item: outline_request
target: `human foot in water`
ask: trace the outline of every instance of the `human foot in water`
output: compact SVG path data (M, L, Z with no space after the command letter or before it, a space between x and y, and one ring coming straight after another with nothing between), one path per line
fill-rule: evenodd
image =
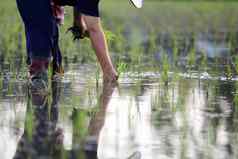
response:
M110 70L105 70L103 73L103 82L107 82L105 83L110 82L117 82L118 81L118 77L119 77L117 73L114 69Z

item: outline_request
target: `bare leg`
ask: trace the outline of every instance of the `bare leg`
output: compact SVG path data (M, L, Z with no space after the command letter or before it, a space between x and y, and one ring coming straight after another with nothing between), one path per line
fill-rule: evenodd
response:
M101 68L103 72L103 80L108 82L112 82L117 80L118 76L116 70L115 70L110 58L109 53L109 52L105 36L101 25L100 18L90 16L82 15L83 21L85 22L87 30L88 30L91 42L94 49L96 53L97 58L100 64Z
M86 150L95 151L97 152L98 150L99 140L101 131L104 125L106 118L106 112L111 99L113 93L116 87L116 83L112 82L104 82L103 85L103 90L100 97L99 102L98 100L99 106L99 111L97 111L95 115L91 118L88 129L88 135L89 135L86 139L85 144L85 148Z

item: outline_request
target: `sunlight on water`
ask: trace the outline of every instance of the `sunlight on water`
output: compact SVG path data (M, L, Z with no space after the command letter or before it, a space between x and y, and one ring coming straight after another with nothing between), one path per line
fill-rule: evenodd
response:
M24 128L25 113L26 109L26 104L25 102L21 100L17 101L17 99L6 99L2 100L1 98L0 107L0 134L0 141L1 139L0 148L1 158L6 159L13 158L14 155L17 148L17 144L23 134Z

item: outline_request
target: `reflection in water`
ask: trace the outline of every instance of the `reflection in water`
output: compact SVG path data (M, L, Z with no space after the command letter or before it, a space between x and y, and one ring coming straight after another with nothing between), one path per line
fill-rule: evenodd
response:
M141 93L136 92L137 96L133 96L130 92L120 92L120 94L114 94L111 103L108 107L105 124L101 133L101 140L99 148L99 154L100 158L127 158L132 152L138 152L141 158L149 159L170 158L234 158L238 154L234 154L237 144L234 145L234 139L236 135L233 133L234 129L232 113L232 104L228 96L222 96L221 92L214 92L214 88L216 91L222 83L208 83L205 81L200 84L195 80L183 80L175 85L175 88L160 89L157 85L145 86L142 82L140 88L145 87L142 89L134 88L138 91L140 89ZM130 89L123 88L128 91L134 89L131 85ZM225 85L222 89L228 89L229 86ZM157 108L152 108L153 105ZM152 103L156 101L157 103Z
M29 95L29 100L27 107L25 125L25 130L23 135L21 139L18 144L18 148L14 157L15 159L38 158L43 158L48 156L52 156L54 158L58 158L58 156L62 147L62 143L63 133L61 129L57 128L58 114L59 104L58 103L60 96L60 87L58 82L52 82L52 101L50 106L49 102L50 100L48 95L37 94L31 93Z
M13 157L16 149L16 144L20 139L20 137L23 133L24 126L25 110L25 105L26 103L24 98L23 85L19 83L15 82L10 82L9 78L4 77L3 81L3 89L0 89L1 92L0 99L0 149L1 159L8 159ZM15 91L9 92L9 88Z
M79 143L83 143L83 149L85 153L85 158L92 159L97 158L97 154L99 142L99 138L101 130L104 125L105 121L105 114L113 92L115 88L115 83L103 83L103 89L101 94L98 100L98 110L94 113L92 113L89 122L87 131L87 135L84 131L85 127L87 127L85 123L84 118L85 113L80 109L74 109L72 119L73 124L74 128L73 135L74 137L73 142L74 148L76 151L74 150L74 157L77 158L81 155L77 151L78 145Z
M52 82L52 96L39 94L29 93L29 101L27 107L26 117L25 124L25 130L20 140L15 154L14 159L39 158L70 158L75 159L79 158L86 159L97 159L97 152L100 132L104 124L105 118L105 113L112 94L116 85L108 83L104 84L102 93L98 101L99 110L90 116L90 119L87 131L85 134L84 130L87 125L81 121L85 119L82 118L83 110L78 109L74 109L72 114L73 130L73 134L72 141L73 145L70 150L65 149L64 144L64 133L63 128L58 127L59 109L59 103L61 92L61 82ZM83 129L81 124L85 126Z
M42 96L38 94L31 94L25 99L21 94L20 97L14 96L8 91L0 97L0 111L1 123L0 128L1 140L0 149L3 159L18 158L40 158L99 159L150 159L189 158L193 159L208 158L230 159L238 157L237 148L237 134L238 130L236 125L238 120L237 102L238 86L237 82L188 79L179 79L172 84L165 86L159 82L140 79L136 79L133 83L121 83L118 89L113 85L105 84L101 87L97 88L93 85L77 82L66 84L62 82L58 83L52 83L52 89L50 95ZM15 88L12 83L8 86Z

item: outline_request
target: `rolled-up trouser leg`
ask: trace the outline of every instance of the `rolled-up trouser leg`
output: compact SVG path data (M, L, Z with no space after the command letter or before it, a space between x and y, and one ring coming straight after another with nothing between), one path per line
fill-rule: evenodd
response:
M76 11L82 14L95 17L99 17L100 16L99 11L99 4L100 0L78 0L76 5L75 7Z
M30 75L34 75L40 72L43 72L47 70L49 65L49 61L45 59L33 59L32 58L31 63L29 66L29 71Z

